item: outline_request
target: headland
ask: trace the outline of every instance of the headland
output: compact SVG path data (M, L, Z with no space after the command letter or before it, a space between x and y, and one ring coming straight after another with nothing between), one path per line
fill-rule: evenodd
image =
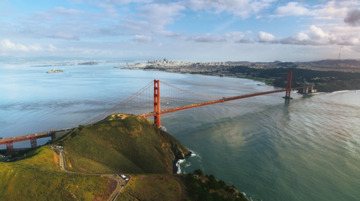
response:
M157 201L180 200L228 200L247 201L246 197L233 186L227 184L211 175L204 175L201 170L188 174L174 174L177 170L175 164L177 160L186 158L191 152L169 134L153 125L148 119L132 115L118 114L113 114L96 123L84 126L80 126L71 131L63 138L55 142L27 152L20 152L24 156L20 160L12 162L0 162L0 176L4 182L0 183L1 200L131 200L152 200Z

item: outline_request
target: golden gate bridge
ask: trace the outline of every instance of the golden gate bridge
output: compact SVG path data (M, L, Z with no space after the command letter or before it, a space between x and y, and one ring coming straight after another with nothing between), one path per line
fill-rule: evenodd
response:
M134 94L112 108L86 122L85 125L92 124L101 120L114 113L132 114L141 116L145 118L154 116L154 125L160 128L161 126L161 116L166 114L189 109L210 105L252 97L276 93L285 92L284 99L291 99L291 90L302 90L303 93L311 93L313 90L313 86L306 86L294 88L291 88L292 84L292 71L288 71L287 76L286 88L282 89L255 93L241 95L228 97L206 95L179 88L170 84L157 80L152 81L144 87ZM71 131L71 127L67 129L51 130L52 131L13 137L0 139L0 145L6 145L7 153L10 154L14 153L13 143L30 140L32 148L36 148L37 144L36 139L50 136L53 140L57 132Z

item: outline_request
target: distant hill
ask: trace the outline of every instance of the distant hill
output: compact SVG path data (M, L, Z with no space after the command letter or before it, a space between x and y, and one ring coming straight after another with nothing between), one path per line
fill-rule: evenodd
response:
M317 65L324 66L342 66L346 65L347 66L351 66L360 67L360 60L351 59L337 60L333 60L327 59L329 60L321 60L317 61L307 62L306 63Z
M307 62L300 62L297 64L301 64L309 67L313 69L322 69L326 70L326 69L330 70L339 71L352 71L359 72L360 70L360 60L350 59L346 59L342 60L323 60Z

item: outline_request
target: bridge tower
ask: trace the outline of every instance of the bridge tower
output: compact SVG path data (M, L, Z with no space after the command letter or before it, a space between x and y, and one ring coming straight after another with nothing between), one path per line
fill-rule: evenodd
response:
M159 80L154 80L154 114L155 112L154 119L154 124L158 127L160 128L161 126L161 114L160 109L161 111L160 100L160 91Z
M55 133L54 129L51 128L49 132L48 133L50 134L51 138L51 142L54 142L56 138L56 131Z
M30 138L31 148L35 149L37 146L37 138L36 137L32 137Z
M290 69L287 74L287 78L286 89L286 93L284 98L287 99L291 99L291 94L292 78L292 72Z
M6 142L6 146L7 152L8 155L12 155L14 153L13 142L14 141L9 141L11 142Z

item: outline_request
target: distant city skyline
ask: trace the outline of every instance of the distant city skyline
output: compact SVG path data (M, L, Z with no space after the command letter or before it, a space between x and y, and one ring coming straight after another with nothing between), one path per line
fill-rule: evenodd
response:
M278 60L285 61L308 61L324 59L338 59L340 54L342 59L360 59L360 0L331 1L325 0L304 0L298 1L276 0L185 0L181 1L171 0L54 0L50 1L40 0L29 1L21 0L2 0L0 4L0 57L47 57L111 58L147 60L166 58L170 60L197 61L270 61Z

